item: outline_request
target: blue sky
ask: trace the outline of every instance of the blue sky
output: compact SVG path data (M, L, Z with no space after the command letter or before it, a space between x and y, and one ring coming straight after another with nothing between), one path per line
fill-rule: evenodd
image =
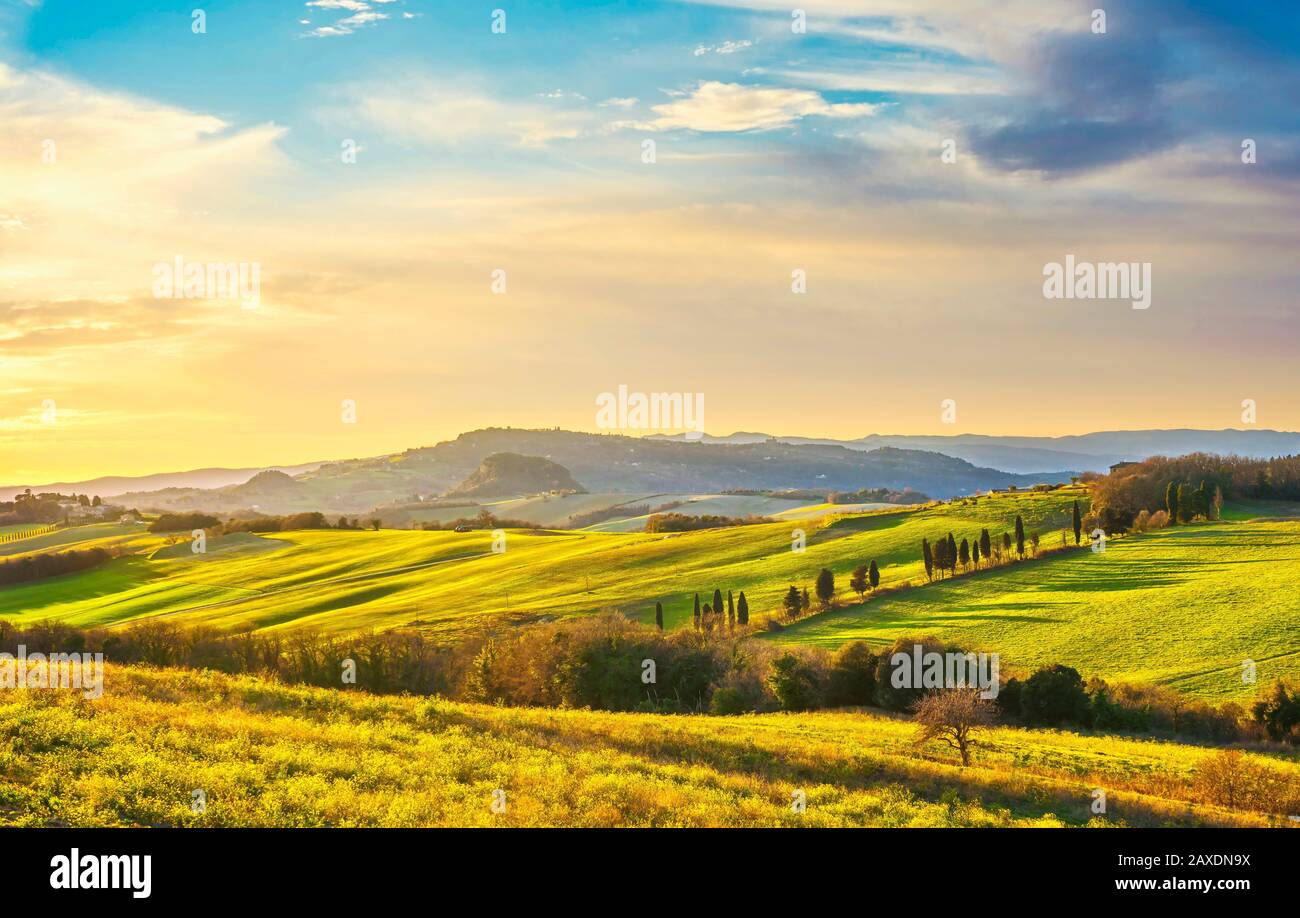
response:
M1300 100L1300 7L1291 3L1107 2L1105 31L1095 29L1095 0L826 0L804 4L806 31L794 31L789 1L432 3L419 0L272 0L191 4L0 0L0 316L0 431L14 447L10 479L47 467L53 443L73 474L94 453L97 473L205 465L284 462L397 450L490 423L591 429L593 396L617 388L706 393L710 429L855 436L870 432L1070 433L1115 427L1238 426L1242 398L1258 400L1261 426L1300 428L1295 371ZM257 312L151 297L150 266L175 257L259 263L265 289ZM1044 300L1042 270L1064 258L1152 263L1155 293L1151 309ZM334 417L343 396L365 404L365 423L340 431ZM48 398L68 407L57 433L41 427L39 406ZM958 426L941 424L936 405L956 396ZM485 278L509 270L509 296L492 296ZM791 295L792 270L809 276L807 295ZM206 12L206 32L190 31L194 6ZM1068 399L1045 382L1076 378ZM496 7L506 10L506 34L491 31ZM1140 371L1173 350L1157 376ZM1256 162L1241 161L1247 139L1258 147Z

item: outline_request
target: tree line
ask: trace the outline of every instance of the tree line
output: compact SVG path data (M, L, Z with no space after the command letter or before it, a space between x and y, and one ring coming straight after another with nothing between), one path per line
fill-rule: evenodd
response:
M702 606L699 592L694 594L693 617L693 631L709 635L735 632L737 628L744 629L749 626L750 618L749 604L744 592L740 591L738 599L734 597L732 591L728 590L726 595L725 614L723 610L723 597L720 589L714 589L712 602L705 602ZM664 632L664 614L662 602L655 602L655 625L660 632Z
M115 555L101 546L88 549L28 554L21 557L0 562L0 586L32 581L90 569L106 562Z
M31 652L102 652L109 663L140 663L254 674L289 682L340 688L346 662L356 667L356 688L377 693L411 693L514 706L587 707L604 710L719 714L870 706L898 713L917 713L917 704L928 695L950 696L962 690L896 686L891 678L894 654L911 655L918 644L924 652L966 654L960 645L927 637L903 637L879 649L857 640L835 650L774 644L743 633L721 638L686 629L665 632L612 613L524 625L449 645L413 629L339 635L309 631L229 631L156 619L116 628L84 629L62 623L15 624L0 620L0 651L14 652L21 643ZM1045 665L1021 677L1004 672L996 698L984 702L994 722L1014 725L1176 735L1223 743L1275 741L1300 746L1300 687L1281 680L1263 688L1248 709L1231 701L1216 707L1163 687L1083 678L1072 666Z
M1199 518L1218 520L1224 500L1243 499L1263 499L1300 501L1300 456L1261 459L1195 453L1173 458L1157 456L1112 470L1108 475L1084 476L1090 486L1102 524L1108 532L1128 530L1143 510L1150 516L1163 511L1171 525L1184 524Z
M1004 531L995 537L985 527L975 538L964 538L958 543L952 531L933 540L921 538L921 557L928 582L954 576L960 572L987 568L1038 555L1042 536L1036 531L1027 532L1022 517L1017 515L1014 521L1014 536ZM1073 506L1073 525L1074 543L1077 547L1082 542L1082 519L1077 499ZM1066 545L1066 534L1062 531L1062 547Z

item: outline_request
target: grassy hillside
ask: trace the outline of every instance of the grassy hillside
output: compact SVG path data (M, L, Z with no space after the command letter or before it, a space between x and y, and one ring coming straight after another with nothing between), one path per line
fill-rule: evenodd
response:
M0 558L34 552L57 551L73 548L107 547L146 544L152 539L155 543L162 541L149 535L145 524L106 522L59 529L43 535L0 544ZM31 526L13 527L11 531L24 531L36 528Z
M174 549L118 560L91 572L0 590L0 618L61 619L83 625L116 623L156 614L183 615L187 620L229 625L309 625L336 631L416 625L451 636L494 623L591 612L612 606L649 621L655 600L663 601L669 626L690 622L694 591L745 590L754 615L776 610L789 583L810 584L821 566L832 566L845 584L854 565L877 558L885 585L921 575L918 548L921 537L946 531L1008 530L1019 512L1030 529L1052 530L1066 523L1073 492L987 498L929 509L911 508L837 519L785 522L679 534L556 532L510 532L504 554L492 553L490 532L298 531L262 536L276 551L220 551L215 539L207 556ZM792 534L797 527L806 534L806 552L792 552Z
M1300 579L1300 522L1276 521L1277 507L1228 508L1235 515L1263 511L1271 520L1202 524L1113 540L1104 554L1079 551L927 585L917 549L922 537L973 537L986 525L995 535L1010 529L1018 513L1047 545L1058 545L1077 491L992 496L944 505L670 535L591 532L510 532L504 554L493 554L490 533L322 530L213 538L205 555L191 554L188 540L169 546L158 536L115 534L117 526L83 528L90 540L123 539L142 552L78 574L0 589L0 618L19 620L59 619L83 626L110 625L156 616L229 627L281 628L307 626L334 632L412 626L452 639L483 628L613 608L650 622L655 600L663 601L668 627L689 625L695 590L708 602L714 588L746 592L754 617L778 612L787 585L809 586L823 565L834 570L845 607L808 618L768 637L773 640L834 646L860 638L880 646L902 635L933 634L999 653L1013 670L1060 662L1089 675L1164 683L1191 695L1248 699L1257 688L1240 680L1242 660L1255 660L1260 681L1300 674L1300 619L1289 586ZM873 559L880 565L883 587L910 581L914 588L859 604L847 586L852 567ZM791 533L796 527L805 531L806 551L792 552Z
M1245 810L1230 812L1208 803L1196 770L1214 751L1178 744L1011 729L990 729L972 767L962 770L941 743L916 748L911 723L871 714L835 713L718 718L498 708L407 697L378 697L332 689L286 687L249 677L110 666L102 698L90 703L75 693L12 691L0 696L0 825L356 826L1021 826L1215 824L1286 824L1286 820ZM1300 779L1295 757L1250 755L1251 760ZM1108 813L1098 818L1089 811L1094 787L1107 790ZM195 813L190 805L196 788L206 794L206 813ZM806 794L806 811L797 814L790 805L796 790ZM492 812L493 792L505 791L505 812Z
M999 652L1012 664L1029 667L1064 661L1087 675L1165 683L1186 693L1210 697L1250 697L1257 687L1242 682L1242 660L1255 660L1259 681L1300 674L1300 612L1293 587L1300 575L1300 523L1263 521L1192 525L1109 541L1105 552L1068 552L1056 557L956 579L811 617L781 631L780 640L834 646L856 638L883 645L905 634L929 633Z

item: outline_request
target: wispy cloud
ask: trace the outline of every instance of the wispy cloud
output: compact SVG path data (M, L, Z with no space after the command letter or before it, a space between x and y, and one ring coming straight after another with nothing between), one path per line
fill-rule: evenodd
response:
M642 126L657 131L684 129L702 132L735 132L771 130L786 127L805 117L857 118L874 114L879 106L867 103L830 103L816 92L795 89L747 86L706 80L678 99L651 107L658 117Z
M728 40L716 45L708 45L700 44L694 49L693 56L700 57L711 53L722 55L728 55L740 52L753 47L754 42L750 40L740 40L736 41Z
M523 147L542 147L556 140L577 138L595 123L589 109L503 101L479 92L440 84L429 78L415 77L386 82L348 84L334 89L334 98L317 110L320 119L329 124L374 129L400 142L430 146L452 146L495 140ZM542 93L541 98L558 101L575 96Z
M397 0L308 0L306 7L323 11L346 12L350 14L325 25L318 26L306 33L308 37L335 37L349 35L360 29L391 18L389 14L376 11L373 6L397 2ZM402 19L414 18L413 14L403 13ZM311 24L309 20L302 20L302 24Z

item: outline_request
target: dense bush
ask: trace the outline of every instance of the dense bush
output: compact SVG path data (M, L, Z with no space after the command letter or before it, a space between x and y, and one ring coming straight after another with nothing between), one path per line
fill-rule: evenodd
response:
M918 686L895 686L893 676L896 668L892 661L893 655L903 653L909 658L900 666L911 667L914 650L919 644L921 653L937 652L941 654L949 652L963 652L960 648L943 644L932 638L905 638L897 639L894 644L878 655L874 674L875 690L875 702L879 707L901 712L910 711L925 693L925 689Z
M96 547L91 549L33 554L0 562L0 586L43 579L92 568L111 559L114 554L103 548Z
M1267 695L1255 703L1252 710L1253 718L1264 730L1270 739L1300 745L1300 690L1279 679L1269 690Z
M356 686L377 693L451 694L459 683L462 663L453 649L438 646L425 636L412 632L331 636L308 632L225 632L205 626L187 627L163 621L144 622L118 629L80 629L64 624L46 622L20 627L0 619L0 650L14 653L20 643L31 652L101 652L109 662L175 667L204 668L230 673L248 673L274 677L286 682L342 688L346 660L356 667Z
M1084 688L1084 683L1076 669L1058 664L1037 671L1025 681L1020 693L1020 706L1023 717L1030 723L1051 725L1074 724L1087 726L1090 722L1089 698Z
M303 512L295 514L280 516L262 516L246 519L231 519L221 527L225 533L239 532L270 532L330 528L330 524L321 512Z
M801 649L786 651L772 661L767 681L782 710L803 711L815 709L823 705L826 677L824 658Z
M669 512L652 514L646 522L645 529L646 533L681 532L705 529L737 526L771 522L768 518L755 515L743 517L730 517L718 515L689 515Z
M831 707L850 706L864 706L872 704L875 690L875 676L877 664L877 655L865 642L857 641L845 645L833 654L831 659L826 688L826 704Z
M149 532L154 533L166 532L189 531L197 529L206 529L218 526L220 521L215 517L204 513L192 512L194 513L162 513L149 527Z

